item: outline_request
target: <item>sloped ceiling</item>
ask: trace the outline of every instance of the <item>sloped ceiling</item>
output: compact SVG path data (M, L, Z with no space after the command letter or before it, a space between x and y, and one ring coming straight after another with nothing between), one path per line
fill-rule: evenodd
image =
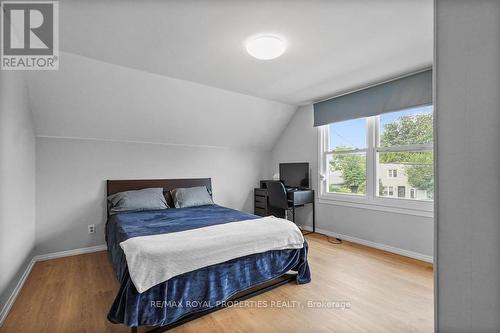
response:
M30 100L35 122L35 129L37 136L97 139L190 145L251 148L269 150L294 114L296 107L186 81L180 80L65 53L61 55L60 71L31 72L28 79Z
M271 149L298 106L349 89L432 65L432 0L278 1L190 1L109 1L66 0L60 2L60 70L56 72L32 72L28 75L30 98L37 136L74 137L159 143ZM253 59L246 53L243 43L248 36L263 32L273 32L285 37L290 47L282 57L266 62Z

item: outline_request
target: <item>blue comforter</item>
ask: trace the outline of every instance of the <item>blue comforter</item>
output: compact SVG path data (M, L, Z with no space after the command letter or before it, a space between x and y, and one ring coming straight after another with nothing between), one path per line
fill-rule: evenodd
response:
M310 282L310 272L307 261L307 243L300 249L272 251L250 255L200 269L180 275L157 285L142 293L138 293L130 278L124 253L119 244L129 238L156 234L176 232L219 224L229 223L258 218L258 216L215 205L208 205L198 207L140 212L119 213L110 217L106 225L106 239L113 267L121 286L108 314L108 318L111 322L124 324L132 327L144 325L153 326L163 326L177 321L188 315L216 306L239 292L278 277L290 270L297 271L297 283L301 284Z

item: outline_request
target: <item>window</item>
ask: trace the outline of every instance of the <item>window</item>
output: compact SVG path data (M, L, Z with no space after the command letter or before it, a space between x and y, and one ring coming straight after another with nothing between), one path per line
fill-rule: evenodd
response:
M384 196L393 196L394 194L394 190L392 186L383 186L382 191Z
M333 123L320 127L320 179L321 198L335 200L359 202L390 206L407 206L418 210L423 204L427 209L432 210L434 180L433 169L433 109L431 105L427 105L376 116Z
M391 178L396 178L397 176L397 169L389 169L388 172L388 177Z

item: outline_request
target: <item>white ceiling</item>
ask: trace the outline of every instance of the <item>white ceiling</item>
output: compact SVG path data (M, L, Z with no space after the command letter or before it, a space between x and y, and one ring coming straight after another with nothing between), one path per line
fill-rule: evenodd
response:
M421 0L267 1L79 1L60 1L60 47L64 51L111 63L233 91L291 104L303 104L358 86L430 66L432 62L433 28L433 0ZM264 32L270 32L282 35L290 46L281 58L265 62L251 58L244 49L243 42L248 36ZM65 66L65 58L61 57L61 67Z

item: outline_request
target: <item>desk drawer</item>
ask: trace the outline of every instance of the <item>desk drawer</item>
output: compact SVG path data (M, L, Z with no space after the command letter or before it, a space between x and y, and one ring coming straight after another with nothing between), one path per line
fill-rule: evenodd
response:
M267 199L267 197L263 196L261 196L255 195L255 202L258 203L256 202L262 203L266 203Z
M267 206L266 202L257 202L256 200L255 204L255 208L260 208L265 209Z
M260 189L257 188L254 190L255 196L267 196L267 189Z

